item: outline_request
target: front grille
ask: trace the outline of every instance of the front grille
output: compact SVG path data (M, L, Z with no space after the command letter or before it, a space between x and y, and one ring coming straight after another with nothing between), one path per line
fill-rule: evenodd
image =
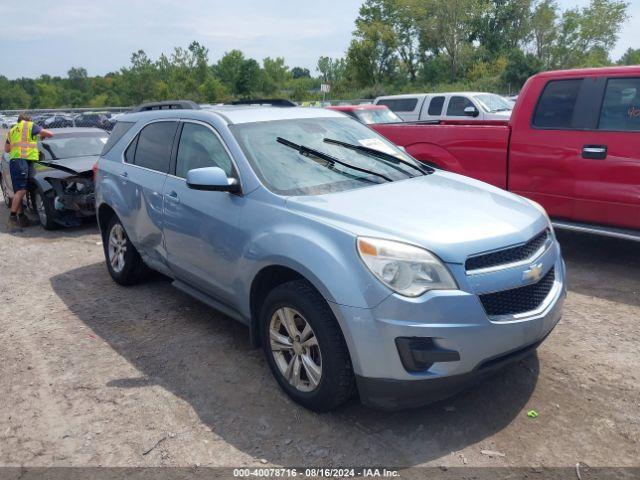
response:
M534 310L540 306L549 294L553 286L555 278L555 272L553 267L538 283L499 292L481 295L479 296L482 304L488 316L493 317L498 316L518 314Z
M548 228L524 244L484 254L473 256L467 259L465 265L466 271L472 271L502 265L513 263L525 260L529 258L543 246L549 237L550 232Z

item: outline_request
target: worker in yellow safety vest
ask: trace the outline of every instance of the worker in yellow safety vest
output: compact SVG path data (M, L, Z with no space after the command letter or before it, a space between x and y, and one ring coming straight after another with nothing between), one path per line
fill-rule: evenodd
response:
M23 212L23 200L27 192L29 178L33 167L33 163L39 160L37 140L38 135L41 139L52 137L53 133L33 123L28 115L20 113L17 124L9 130L5 144L4 151L10 155L10 174L14 195L12 200L9 220L7 226L10 231L19 231L31 223Z

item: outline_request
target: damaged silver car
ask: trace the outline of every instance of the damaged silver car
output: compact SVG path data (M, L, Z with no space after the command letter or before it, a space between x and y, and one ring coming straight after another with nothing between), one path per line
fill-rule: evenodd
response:
M25 197L26 207L32 212L37 214L40 224L46 229L54 229L61 226L69 227L79 225L83 218L95 216L95 200L93 176L93 168L101 152L109 137L108 133L103 130L95 128L61 128L52 130L54 137L38 142L40 155L29 181L29 194ZM13 194L8 158L5 154L2 159L0 183L5 204L9 208Z

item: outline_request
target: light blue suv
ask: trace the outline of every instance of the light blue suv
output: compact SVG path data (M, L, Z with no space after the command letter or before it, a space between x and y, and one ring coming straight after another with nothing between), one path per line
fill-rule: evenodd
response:
M171 277L176 288L248 325L252 343L263 348L271 370L283 390L304 407L319 411L335 408L357 392L364 404L389 409L421 405L450 395L503 365L532 353L559 321L566 292L564 263L548 217L538 204L480 182L425 166L364 125L340 113L322 109L251 106L163 109L169 105L151 105L119 118L100 158L97 171L96 202L108 270L115 281L126 286L142 279L149 268Z

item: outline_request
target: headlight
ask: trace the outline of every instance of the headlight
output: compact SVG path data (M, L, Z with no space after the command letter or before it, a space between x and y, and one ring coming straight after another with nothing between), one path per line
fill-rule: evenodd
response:
M399 242L365 237L360 237L357 241L357 246L360 256L367 267L381 282L394 291L404 296L411 297L416 297L430 290L439 289L457 289L457 285L448 270L439 259L429 252L421 248Z

